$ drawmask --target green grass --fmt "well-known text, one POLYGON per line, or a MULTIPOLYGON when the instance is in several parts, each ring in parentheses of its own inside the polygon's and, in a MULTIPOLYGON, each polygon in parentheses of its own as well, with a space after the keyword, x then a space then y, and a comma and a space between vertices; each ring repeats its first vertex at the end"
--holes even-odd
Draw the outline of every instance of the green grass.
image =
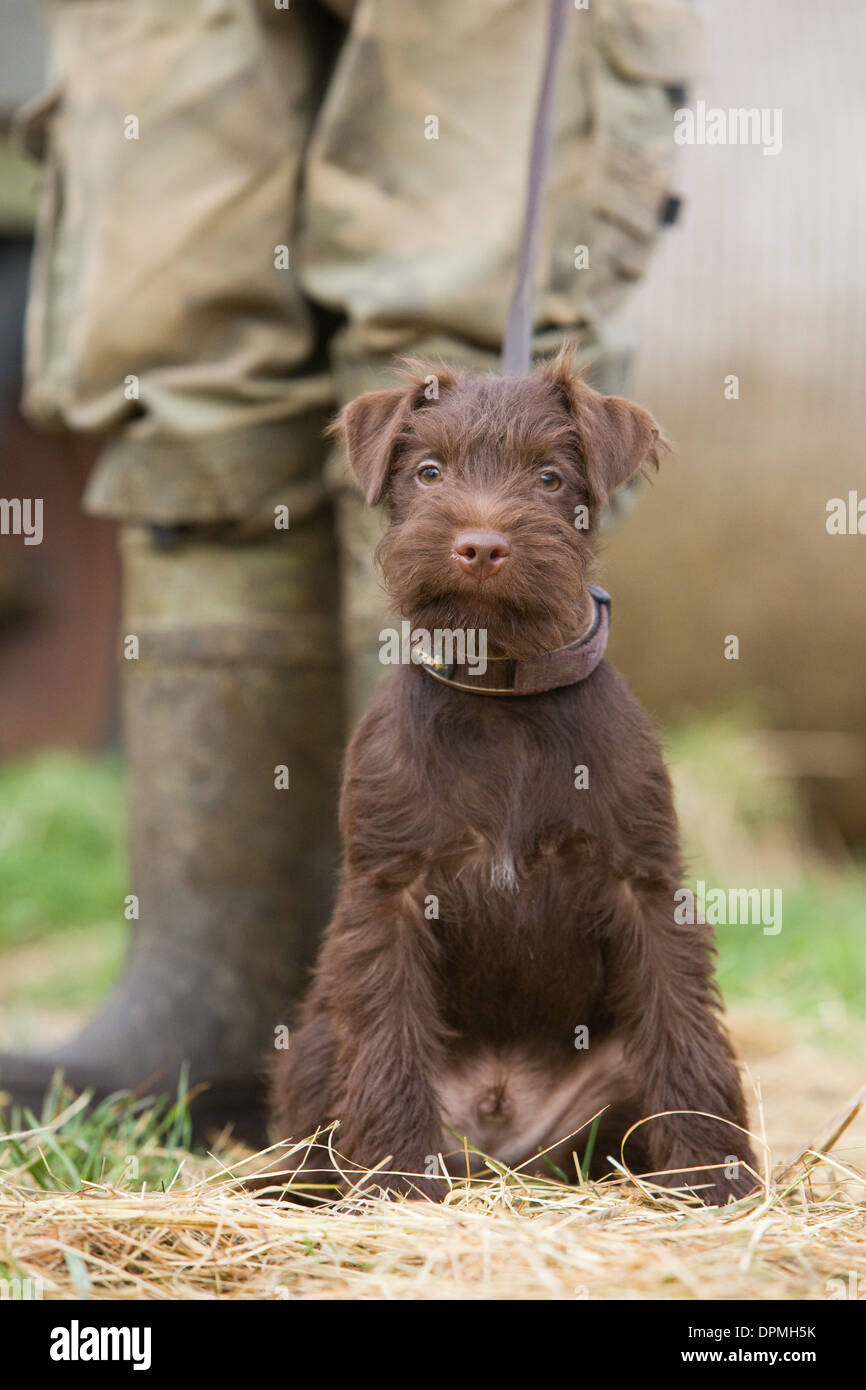
POLYGON ((129 938, 127 923, 118 921, 52 933, 36 946, 19 949, 10 967, 10 956, 6 956, 7 968, 5 977, 0 983, 0 1008, 16 1001, 24 992, 28 1005, 37 1009, 87 1011, 104 996, 117 977, 125 956, 129 938), (27 952, 26 969, 22 970, 22 955, 27 952))
MULTIPOLYGON (((776 935, 764 935, 760 925, 719 925, 716 930, 719 947, 719 979, 726 997, 760 998, 765 1004, 782 1006, 786 1013, 813 1014, 820 1002, 838 999, 850 1007, 855 1017, 863 1016, 866 982, 866 869, 853 865, 830 878, 808 873, 801 882, 781 886, 783 893, 782 930, 776 935)), ((709 874, 703 875, 708 884, 721 885, 722 881, 709 874)))
POLYGON ((175 1101, 156 1101, 120 1092, 89 1108, 86 1097, 77 1097, 58 1083, 46 1095, 40 1115, 15 1106, 3 1114, 3 1128, 11 1137, 0 1140, 0 1172, 14 1176, 15 1182, 49 1191, 78 1191, 87 1183, 102 1183, 125 1191, 170 1186, 178 1171, 179 1162, 191 1144, 191 1126, 185 1082, 181 1081, 175 1101), (34 1131, 18 1139, 23 1131, 34 1131))
POLYGON ((782 928, 777 934, 764 934, 762 925, 718 925, 719 979, 727 999, 756 999, 791 1014, 814 1014, 821 1002, 842 1001, 861 1015, 866 992, 866 865, 852 860, 825 865, 809 847, 807 820, 794 778, 780 774, 772 742, 760 733, 761 711, 741 701, 714 716, 688 722, 668 731, 664 743, 676 786, 689 867, 686 884, 693 889, 698 878, 710 888, 779 888, 782 893, 782 928))
POLYGON ((0 768, 0 947, 24 943, 67 928, 123 920, 123 897, 126 892, 123 847, 122 777, 117 757, 84 758, 65 753, 54 753, 0 768))

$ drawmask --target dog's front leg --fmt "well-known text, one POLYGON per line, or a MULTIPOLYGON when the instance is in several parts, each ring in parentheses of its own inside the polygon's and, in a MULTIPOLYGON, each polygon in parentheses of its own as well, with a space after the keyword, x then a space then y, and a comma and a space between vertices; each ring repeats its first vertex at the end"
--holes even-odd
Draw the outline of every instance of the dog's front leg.
POLYGON ((717 1016, 719 1001, 713 978, 714 949, 710 931, 706 927, 681 925, 674 920, 674 889, 628 883, 621 885, 609 938, 610 1004, 619 1027, 623 1028, 639 1086, 639 1097, 643 1116, 656 1116, 638 1129, 650 1158, 654 1182, 673 1187, 694 1185, 704 1202, 723 1205, 730 1195, 743 1196, 756 1186, 756 1161, 748 1138, 738 1126, 746 1127, 747 1119, 740 1081, 729 1039, 717 1016))
POLYGON ((368 878, 354 877, 346 883, 324 953, 324 966, 330 985, 332 1016, 337 1034, 338 1112, 340 1124, 334 1145, 356 1163, 370 1168, 385 1162, 381 1184, 392 1191, 441 1199, 448 1187, 442 1178, 436 1178, 441 1140, 441 1120, 435 1085, 443 1050, 443 1030, 438 1016, 435 987, 437 956, 436 923, 426 920, 417 888, 383 889, 368 878))

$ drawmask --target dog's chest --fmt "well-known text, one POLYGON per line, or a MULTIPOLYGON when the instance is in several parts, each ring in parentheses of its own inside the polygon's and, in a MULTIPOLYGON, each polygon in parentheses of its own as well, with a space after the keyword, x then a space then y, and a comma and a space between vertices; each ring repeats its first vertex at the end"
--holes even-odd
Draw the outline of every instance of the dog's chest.
POLYGON ((575 715, 576 696, 568 693, 543 701, 509 703, 437 691, 420 672, 405 675, 403 688, 414 675, 418 694, 401 705, 399 683, 380 704, 382 714, 365 741, 351 778, 348 821, 354 862, 401 886, 397 911, 430 924, 425 930, 436 944, 438 987, 443 1018, 459 1034, 492 1044, 520 1035, 566 1050, 576 1025, 602 1025, 603 959, 597 928, 600 879, 610 871, 601 848, 604 841, 585 790, 575 787, 575 763, 596 762, 586 724, 575 715))
POLYGON ((533 885, 556 874, 568 876, 582 861, 588 840, 587 805, 575 790, 573 735, 566 724, 552 733, 519 719, 517 711, 507 711, 502 716, 477 720, 416 746, 415 754, 425 761, 421 774, 429 834, 426 857, 432 877, 454 883, 456 891, 507 898, 532 890, 533 885))
MULTIPOLYGON (((584 717, 577 691, 556 692, 543 698, 503 700, 452 692, 417 671, 400 673, 382 694, 376 714, 360 744, 349 783, 347 824, 355 863, 383 868, 444 924, 472 924, 477 933, 487 921, 496 932, 538 935, 549 921, 551 931, 564 931, 592 890, 592 879, 604 857, 597 850, 605 840, 605 798, 587 790, 578 774, 582 765, 600 766, 597 729, 584 717)), ((609 783, 606 768, 596 783, 609 783)))

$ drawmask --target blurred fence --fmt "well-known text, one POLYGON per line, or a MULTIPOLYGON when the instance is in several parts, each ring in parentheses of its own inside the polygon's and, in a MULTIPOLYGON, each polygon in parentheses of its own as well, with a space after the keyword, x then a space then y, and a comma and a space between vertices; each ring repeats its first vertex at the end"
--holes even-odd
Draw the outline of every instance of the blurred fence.
POLYGON ((636 397, 653 410, 678 447, 635 514, 610 537, 605 575, 615 594, 614 652, 641 695, 662 714, 712 705, 729 694, 761 690, 765 720, 780 729, 847 732, 853 739, 790 739, 791 765, 805 774, 818 820, 862 841, 866 834, 866 535, 828 535, 826 506, 830 498, 866 497, 866 243, 864 231, 866 102, 861 63, 866 46, 866 9, 855 0, 817 7, 802 0, 718 0, 709 6, 705 70, 687 105, 782 109, 782 151, 772 156, 750 145, 691 145, 681 149, 680 182, 685 198, 684 217, 668 236, 616 328, 640 343, 636 397), (725 660, 722 646, 729 633, 740 637, 740 660, 725 660), (725 399, 725 378, 739 380, 739 399, 725 399))

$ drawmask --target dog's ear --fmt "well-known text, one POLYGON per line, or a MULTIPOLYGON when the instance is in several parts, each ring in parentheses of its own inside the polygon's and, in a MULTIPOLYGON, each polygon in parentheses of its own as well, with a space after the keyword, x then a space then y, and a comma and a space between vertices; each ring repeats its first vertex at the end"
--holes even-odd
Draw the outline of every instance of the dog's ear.
POLYGON ((660 455, 671 448, 652 414, 625 398, 603 395, 588 386, 572 369, 570 350, 564 348, 544 373, 564 399, 574 419, 586 468, 588 481, 600 504, 604 503, 613 492, 641 469, 658 468, 660 455))
POLYGON ((325 433, 343 439, 349 466, 360 485, 369 506, 375 506, 383 499, 398 443, 414 412, 439 399, 439 392, 454 386, 456 375, 444 366, 430 367, 414 359, 402 359, 403 386, 368 393, 355 399, 345 406, 325 433))
POLYGON ((624 398, 604 396, 579 381, 576 385, 576 420, 590 484, 602 503, 641 469, 658 468, 660 455, 669 446, 653 416, 645 409, 624 398))
POLYGON ((341 438, 345 445, 349 467, 360 485, 369 506, 373 506, 380 502, 385 490, 396 444, 410 414, 412 393, 405 388, 393 388, 364 394, 347 404, 326 432, 341 438))

